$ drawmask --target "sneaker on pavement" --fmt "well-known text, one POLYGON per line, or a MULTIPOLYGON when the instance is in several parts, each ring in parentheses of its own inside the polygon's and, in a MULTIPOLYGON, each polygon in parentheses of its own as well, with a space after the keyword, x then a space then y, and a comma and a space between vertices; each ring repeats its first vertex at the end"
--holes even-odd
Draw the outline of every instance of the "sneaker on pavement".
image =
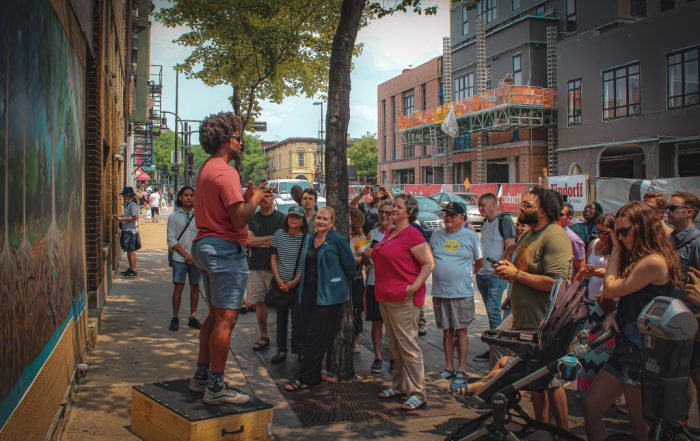
POLYGON ((428 333, 427 332, 425 328, 426 327, 419 327, 418 335, 420 336, 424 336, 428 333))
POLYGON ((207 386, 204 393, 203 402, 207 404, 216 405, 228 404, 241 405, 247 403, 250 398, 248 395, 241 393, 229 387, 225 382, 218 391, 214 391, 207 386))
POLYGON ((382 371, 382 360, 380 359, 375 359, 371 366, 371 372, 374 373, 381 373, 382 371))
POLYGON ((136 277, 138 273, 130 268, 128 269, 122 273, 122 276, 125 277, 136 277))
POLYGON ((196 329, 200 329, 201 328, 201 324, 199 320, 195 316, 191 316, 188 321, 188 327, 196 329))
POLYGON ((474 359, 477 360, 482 361, 486 361, 490 360, 490 351, 488 350, 484 352, 475 356, 474 359))
POLYGON ((172 331, 178 331, 179 329, 179 318, 175 317, 174 316, 171 320, 169 327, 169 330, 172 331))
POLYGON ((191 377, 188 385, 188 389, 193 392, 204 392, 207 387, 208 382, 210 377, 201 378, 191 377))

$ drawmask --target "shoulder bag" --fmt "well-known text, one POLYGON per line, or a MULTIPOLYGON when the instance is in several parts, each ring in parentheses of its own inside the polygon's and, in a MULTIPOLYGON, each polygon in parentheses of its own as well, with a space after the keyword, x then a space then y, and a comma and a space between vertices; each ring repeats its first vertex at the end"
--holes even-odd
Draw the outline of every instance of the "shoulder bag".
MULTIPOLYGON (((173 254, 174 252, 172 247, 171 246, 168 250, 168 265, 173 268, 174 263, 173 254)), ((184 228, 177 238, 176 242, 178 242, 187 230, 190 224, 194 218, 194 215, 192 215, 184 228)))
MULTIPOLYGON (((290 292, 284 292, 280 290, 273 276, 273 278, 265 298, 265 303, 270 306, 279 307, 287 307, 291 304, 292 296, 290 292)), ((306 234, 304 234, 300 243, 294 268, 294 273, 295 275, 299 264, 302 249, 305 242, 306 234)))

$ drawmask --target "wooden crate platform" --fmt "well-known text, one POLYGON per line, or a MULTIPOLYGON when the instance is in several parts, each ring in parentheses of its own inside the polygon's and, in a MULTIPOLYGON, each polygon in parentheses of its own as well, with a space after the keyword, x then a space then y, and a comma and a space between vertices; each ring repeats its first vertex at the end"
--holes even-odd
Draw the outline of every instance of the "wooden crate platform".
POLYGON ((131 430, 145 441, 184 441, 217 440, 234 441, 269 440, 272 432, 272 405, 253 397, 244 405, 224 405, 218 406, 203 404, 202 393, 193 393, 188 390, 188 378, 133 387, 132 394, 131 430))

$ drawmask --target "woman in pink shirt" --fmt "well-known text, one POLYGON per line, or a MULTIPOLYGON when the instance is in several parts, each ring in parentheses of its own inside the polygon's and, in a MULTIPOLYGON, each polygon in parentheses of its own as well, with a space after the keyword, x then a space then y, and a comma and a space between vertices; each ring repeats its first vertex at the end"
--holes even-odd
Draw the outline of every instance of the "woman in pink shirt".
POLYGON ((400 194, 394 200, 392 211, 392 219, 395 227, 387 231, 383 240, 373 248, 372 253, 376 276, 375 285, 375 297, 379 303, 381 313, 392 349, 392 356, 394 363, 392 387, 386 389, 379 394, 380 398, 389 398, 400 395, 409 396, 401 407, 406 410, 414 410, 424 405, 426 401, 424 370, 422 353, 418 344, 418 318, 425 300, 426 292, 425 282, 434 268, 434 261, 430 248, 421 231, 412 225, 416 218, 419 210, 417 200, 408 194, 400 194))

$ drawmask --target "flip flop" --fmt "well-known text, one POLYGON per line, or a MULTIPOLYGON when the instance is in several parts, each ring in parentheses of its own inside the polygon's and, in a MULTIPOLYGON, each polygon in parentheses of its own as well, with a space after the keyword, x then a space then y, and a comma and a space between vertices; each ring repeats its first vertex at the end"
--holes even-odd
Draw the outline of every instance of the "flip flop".
POLYGON ((404 410, 415 410, 423 406, 427 403, 427 400, 422 400, 415 395, 413 395, 407 399, 403 404, 402 402, 401 408, 404 410))
POLYGON ((252 349, 256 351, 260 351, 266 348, 270 345, 270 338, 268 337, 260 337, 254 344, 252 348, 252 349))
POLYGON ((468 383, 460 384, 453 383, 450 388, 450 389, 452 393, 468 397, 470 397, 473 395, 469 388, 468 383))
POLYGON ((284 386, 285 390, 292 392, 305 389, 307 389, 311 386, 302 383, 297 379, 291 381, 284 386))
POLYGON ((397 390, 392 388, 389 388, 385 389, 377 395, 381 398, 386 399, 391 398, 396 396, 403 395, 403 392, 397 390))
POLYGON ((450 379, 454 377, 455 375, 455 374, 454 370, 450 370, 446 369, 442 371, 439 376, 443 379, 450 379))
POLYGON ((334 374, 330 372, 324 371, 321 376, 321 380, 327 382, 331 384, 337 384, 339 381, 338 377, 334 374))

